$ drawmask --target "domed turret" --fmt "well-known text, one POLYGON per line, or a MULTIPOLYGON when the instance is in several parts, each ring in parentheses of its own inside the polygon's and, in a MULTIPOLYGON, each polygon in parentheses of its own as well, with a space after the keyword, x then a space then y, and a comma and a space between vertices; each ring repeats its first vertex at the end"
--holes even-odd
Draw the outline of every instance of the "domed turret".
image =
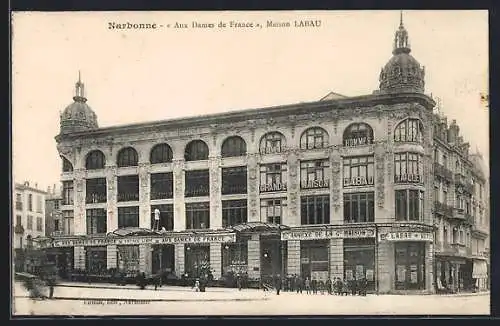
POLYGON ((402 12, 401 14, 400 21, 400 25, 395 34, 393 52, 393 56, 381 71, 379 80, 380 84, 379 88, 381 93, 410 92, 424 93, 424 87, 425 67, 421 68, 419 63, 414 57, 410 55, 411 50, 408 38, 408 33, 403 24, 402 12))
POLYGON ((84 90, 84 85, 81 81, 80 74, 77 82, 75 85, 75 94, 73 98, 74 102, 67 106, 60 117, 60 133, 65 134, 90 130, 98 128, 97 117, 93 110, 88 105, 84 90))

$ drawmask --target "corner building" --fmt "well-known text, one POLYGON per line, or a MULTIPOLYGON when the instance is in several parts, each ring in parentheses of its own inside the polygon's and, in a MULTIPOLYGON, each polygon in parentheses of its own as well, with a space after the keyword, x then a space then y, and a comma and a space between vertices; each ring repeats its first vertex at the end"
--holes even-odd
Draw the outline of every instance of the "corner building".
POLYGON ((195 275, 202 265, 209 265, 216 280, 230 271, 247 272, 250 279, 262 279, 276 274, 285 275, 298 274, 325 280, 329 277, 348 279, 366 277, 371 291, 386 293, 434 291, 434 236, 432 208, 433 200, 433 100, 424 93, 424 70, 410 54, 408 35, 402 21, 394 37, 393 56, 380 72, 380 88, 369 95, 349 97, 331 93, 319 101, 172 120, 99 128, 96 115, 88 105, 82 81, 78 80, 74 100, 61 115, 61 130, 56 138, 58 150, 63 161, 63 190, 62 217, 72 234, 52 238, 51 247, 73 248, 75 269, 86 269, 90 273, 112 268, 153 273, 166 269, 179 276, 185 274, 195 275))

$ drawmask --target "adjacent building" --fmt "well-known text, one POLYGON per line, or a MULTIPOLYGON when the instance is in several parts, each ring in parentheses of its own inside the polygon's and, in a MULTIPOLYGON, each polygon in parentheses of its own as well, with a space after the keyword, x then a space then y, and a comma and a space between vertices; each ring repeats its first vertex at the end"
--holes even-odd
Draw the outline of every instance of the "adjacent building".
MULTIPOLYGON (((424 93, 424 69, 411 54, 407 32, 402 21, 395 35, 392 56, 379 74, 380 86, 373 94, 351 97, 331 93, 319 101, 188 118, 100 128, 94 111, 88 106, 83 83, 78 80, 73 101, 61 114, 60 133, 56 136, 57 148, 62 158, 62 191, 61 216, 65 234, 49 239, 47 246, 64 252, 72 261, 73 268, 95 273, 112 268, 150 273, 169 271, 178 275, 196 275, 202 267, 209 265, 216 280, 231 271, 246 273, 250 279, 259 279, 278 274, 317 278, 367 279, 370 290, 385 293, 411 292, 426 293, 436 291, 436 274, 453 273, 459 264, 456 260, 446 263, 445 250, 457 242, 452 242, 453 217, 441 216, 434 206, 438 201, 434 188, 440 178, 434 156, 442 148, 436 144, 434 100, 424 93), (446 244, 441 238, 445 225, 449 233, 446 244)), ((441 145, 448 153, 450 162, 459 158, 464 165, 471 162, 447 141, 441 145)), ((484 236, 469 223, 470 240, 484 236)), ((461 182, 455 174, 450 172, 449 189, 461 182)), ((478 171, 472 169, 478 184, 487 178, 478 171)), ((446 205, 455 206, 452 192, 446 205)), ((481 192, 486 196, 488 191, 484 185, 481 192)))

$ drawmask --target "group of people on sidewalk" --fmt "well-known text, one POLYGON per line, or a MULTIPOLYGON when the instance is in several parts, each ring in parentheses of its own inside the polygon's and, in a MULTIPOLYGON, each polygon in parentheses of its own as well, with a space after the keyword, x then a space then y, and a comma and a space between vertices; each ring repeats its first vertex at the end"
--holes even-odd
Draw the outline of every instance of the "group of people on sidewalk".
MULTIPOLYGON (((276 291, 277 295, 279 295, 281 290, 287 292, 291 292, 311 294, 321 294, 350 295, 359 295, 366 296, 367 293, 368 283, 365 277, 358 279, 354 278, 350 280, 344 280, 339 277, 335 279, 328 278, 326 281, 308 277, 304 278, 298 275, 293 275, 284 279, 279 275, 275 275, 273 278, 273 285, 276 291)), ((262 288, 267 292, 269 289, 269 283, 263 282, 262 288)))

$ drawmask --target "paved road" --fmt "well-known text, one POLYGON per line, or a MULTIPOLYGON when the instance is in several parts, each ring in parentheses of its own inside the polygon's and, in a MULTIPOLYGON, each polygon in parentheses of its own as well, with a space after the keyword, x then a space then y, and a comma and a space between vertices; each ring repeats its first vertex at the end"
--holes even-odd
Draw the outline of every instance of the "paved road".
POLYGON ((55 287, 55 300, 34 301, 28 298, 25 290, 17 282, 14 288, 14 297, 13 314, 18 315, 167 315, 303 315, 390 315, 411 314, 434 315, 460 315, 481 314, 486 315, 490 313, 490 295, 458 296, 418 295, 369 295, 365 297, 296 294, 286 292, 279 295, 254 290, 216 289, 208 289, 209 292, 198 293, 185 288, 164 288, 160 291, 135 289, 131 287, 126 289, 107 289, 91 287, 55 287))

